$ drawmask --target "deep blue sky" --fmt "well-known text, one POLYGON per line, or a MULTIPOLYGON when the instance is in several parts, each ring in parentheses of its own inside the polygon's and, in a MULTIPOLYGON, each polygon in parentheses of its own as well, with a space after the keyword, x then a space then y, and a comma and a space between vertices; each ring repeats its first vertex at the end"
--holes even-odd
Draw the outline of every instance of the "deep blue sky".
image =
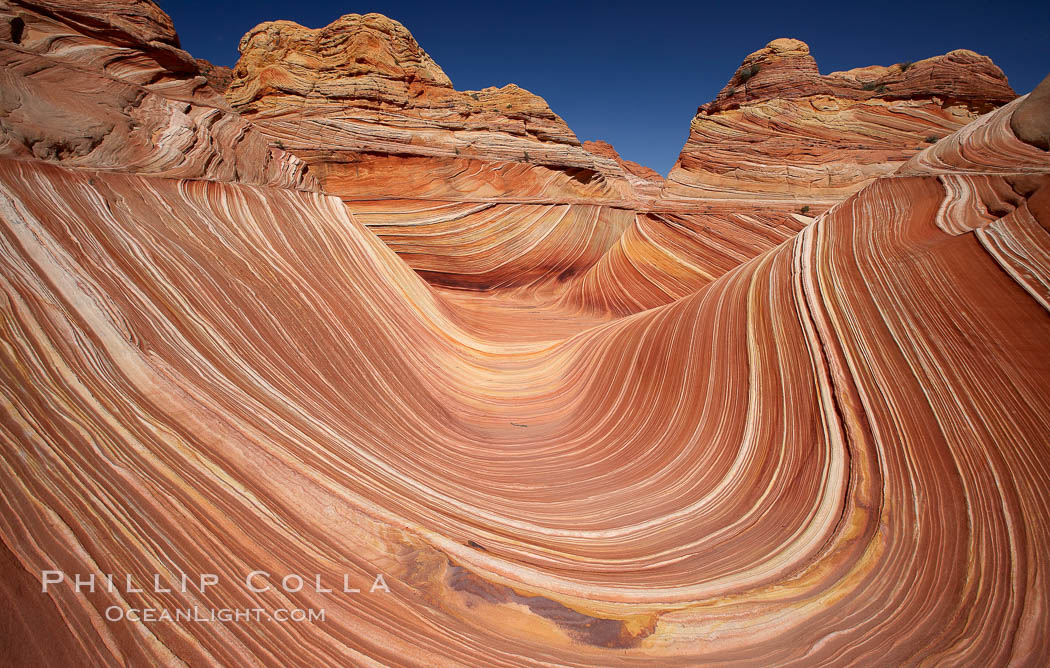
POLYGON ((402 22, 448 75, 457 89, 479 89, 513 82, 545 98, 556 113, 563 117, 581 140, 603 139, 613 144, 621 155, 667 174, 680 150, 697 107, 715 97, 746 55, 778 37, 793 37, 808 42, 822 72, 926 58, 963 47, 988 55, 1004 70, 1015 90, 1026 94, 1050 71, 1050 9, 1045 1, 1025 0, 990 2, 818 2, 589 2, 532 0, 521 4, 491 0, 481 3, 466 2, 357 0, 301 2, 262 0, 157 0, 172 17, 185 50, 218 64, 232 67, 238 58, 237 45, 243 33, 264 20, 288 19, 312 28, 321 27, 344 14, 378 12, 402 22))

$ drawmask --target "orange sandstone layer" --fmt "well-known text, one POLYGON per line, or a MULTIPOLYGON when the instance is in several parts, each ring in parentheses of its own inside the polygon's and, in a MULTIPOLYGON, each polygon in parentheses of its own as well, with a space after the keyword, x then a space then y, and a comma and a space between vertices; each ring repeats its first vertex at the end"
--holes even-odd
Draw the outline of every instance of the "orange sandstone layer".
POLYGON ((293 190, 70 170, 25 160, 0 163, 3 264, 3 537, 20 568, 87 573, 218 573, 224 582, 239 582, 247 571, 320 574, 327 583, 384 572, 392 592, 357 596, 218 588, 204 593, 75 593, 69 586, 23 599, 7 613, 23 621, 58 611, 67 626, 51 629, 43 657, 69 650, 99 662, 362 662, 514 665, 541 658, 571 665, 698 663, 833 665, 847 662, 945 660, 991 665, 1045 656, 1049 591, 1039 566, 1050 548, 1050 471, 1044 456, 1050 413, 1041 398, 1050 388, 1050 316, 1038 290, 1050 279, 1047 155, 1008 136, 1009 107, 988 121, 990 135, 1023 167, 1026 188, 1015 188, 1016 173, 923 175, 882 178, 789 240, 674 304, 597 326, 555 343, 512 342, 535 322, 507 319, 500 339, 481 338, 456 323, 442 299, 351 217, 336 198, 293 190), (103 621, 106 607, 191 605, 327 608, 324 624, 146 625, 103 621), (157 208, 174 214, 178 226, 155 219, 157 208), (989 201, 1004 215, 988 219, 989 201))
POLYGON ((585 141, 582 146, 592 154, 613 159, 623 170, 627 179, 635 193, 640 197, 654 199, 658 197, 664 185, 664 178, 655 170, 632 161, 623 159, 618 153, 613 146, 606 142, 600 141, 585 141))
MULTIPOLYGON (((810 221, 799 216, 792 227, 756 209, 655 210, 636 219, 592 224, 581 237, 598 239, 605 227, 624 225, 620 240, 573 246, 570 256, 595 258, 599 247, 666 249, 665 276, 597 270, 589 291, 557 293, 559 301, 529 300, 546 288, 533 272, 505 292, 452 292, 432 287, 335 196, 210 167, 233 158, 237 145, 218 139, 193 175, 140 167, 150 153, 130 140, 92 158, 11 152, 0 158, 0 657, 21 664, 515 665, 1037 664, 1050 655, 1050 153, 1014 134, 1014 118, 1044 118, 1045 88, 979 119, 810 221), (325 621, 166 623, 106 619, 109 608, 326 609, 325 621), (77 591, 68 582, 40 591, 40 572, 167 582, 214 573, 222 584, 202 590, 77 591), (265 570, 272 588, 258 592, 244 586, 245 574, 265 570), (681 261, 718 268, 697 285, 681 261), (284 574, 304 574, 308 584, 296 592, 278 586, 284 574), (669 304, 617 318, 665 297, 669 304), (369 593, 380 572, 390 588, 369 593)), ((449 238, 419 246, 420 263, 441 243, 483 281, 515 277, 497 263, 506 248, 525 265, 547 266, 521 239, 500 230, 494 202, 437 204, 400 198, 397 209, 362 211, 371 224, 438 229, 450 219, 494 237, 493 250, 449 238)), ((497 203, 520 209, 515 226, 535 230, 528 238, 559 237, 558 215, 602 216, 619 209, 598 203, 497 203)), ((4 146, 26 146, 24 123, 2 126, 4 146)), ((36 105, 55 85, 24 85, 22 105, 36 105)), ((102 85, 138 85, 89 66, 102 85)), ((160 132, 159 155, 182 135, 160 132)), ((592 260, 550 266, 576 272, 592 260)), ((135 112, 103 107, 106 119, 135 112)))
POLYGON ((576 305, 593 302, 614 313, 624 314, 664 304, 709 284, 729 269, 792 237, 802 226, 878 176, 887 175, 926 146, 1015 96, 1001 71, 987 58, 963 49, 915 63, 868 67, 821 76, 807 46, 798 40, 779 39, 747 57, 715 101, 701 106, 692 122, 690 136, 659 197, 597 265, 567 289, 564 302, 576 305))
POLYGON ((438 286, 498 289, 544 282, 559 283, 593 265, 613 244, 636 210, 657 196, 663 180, 653 171, 623 160, 604 142, 585 146, 541 98, 514 85, 473 91, 456 91, 447 76, 400 23, 377 14, 349 15, 315 31, 284 20, 262 24, 245 35, 240 45, 241 56, 225 96, 276 145, 303 159, 328 193, 338 196, 416 269, 438 286))
MULTIPOLYGON (((375 195, 366 185, 361 191, 355 183, 357 171, 378 172, 398 157, 432 158, 436 170, 447 172, 432 181, 466 182, 441 194, 455 199, 468 198, 475 182, 486 192, 477 197, 536 197, 551 200, 579 197, 572 180, 592 185, 586 196, 592 199, 629 200, 636 199, 618 158, 589 152, 543 99, 515 85, 472 91, 456 91, 448 77, 400 23, 378 14, 349 14, 320 29, 309 29, 289 21, 263 23, 246 34, 240 44, 241 57, 225 95, 232 105, 273 139, 313 165, 329 192, 348 200, 375 195), (533 185, 518 187, 519 178, 533 185), (387 165, 373 165, 377 157, 387 165)), ((415 196, 415 183, 391 178, 385 183, 383 195, 415 196)), ((403 176, 425 178, 430 160, 416 160, 397 165, 403 176)))
POLYGON ((0 4, 0 23, 8 24, 9 39, 0 41, 0 129, 0 156, 51 161, 72 167, 123 171, 183 178, 198 178, 317 190, 318 186, 301 159, 269 145, 267 139, 235 113, 201 76, 196 61, 179 46, 169 18, 152 3, 135 1, 88 4, 76 2, 41 3, 13 0, 0 4))
POLYGON ((782 37, 748 56, 715 101, 701 106, 692 123, 689 138, 667 180, 663 197, 669 203, 684 203, 695 198, 786 199, 802 203, 836 201, 893 170, 924 147, 1016 97, 1003 74, 988 58, 964 49, 913 63, 902 63, 888 67, 874 66, 821 75, 806 43, 782 37))

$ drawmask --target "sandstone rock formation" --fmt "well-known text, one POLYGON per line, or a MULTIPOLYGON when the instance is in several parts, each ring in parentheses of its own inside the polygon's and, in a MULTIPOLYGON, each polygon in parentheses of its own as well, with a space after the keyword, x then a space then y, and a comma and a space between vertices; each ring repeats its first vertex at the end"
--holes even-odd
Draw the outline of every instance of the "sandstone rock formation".
POLYGON ((571 310, 586 310, 623 316, 670 303, 695 292, 708 285, 730 270, 794 236, 811 221, 816 212, 778 203, 754 203, 715 200, 695 204, 687 210, 679 208, 656 209, 637 214, 602 258, 569 283, 558 299, 559 304, 571 310))
POLYGON ((692 123, 690 137, 668 179, 663 198, 671 202, 696 198, 787 199, 804 203, 833 202, 864 186, 877 176, 886 175, 925 146, 1016 97, 1003 74, 988 58, 962 49, 914 63, 903 63, 887 67, 875 66, 821 75, 806 43, 792 39, 778 39, 748 56, 715 101, 701 106, 692 123))
POLYGON ((311 30, 286 20, 264 23, 246 34, 240 44, 241 56, 226 95, 231 104, 275 140, 309 162, 331 193, 350 198, 418 194, 418 184, 412 181, 399 189, 391 171, 415 172, 390 158, 425 157, 440 173, 433 181, 434 194, 458 200, 482 189, 481 197, 552 199, 630 199, 624 173, 615 159, 586 152, 570 129, 541 98, 513 84, 476 91, 455 91, 450 80, 401 24, 378 14, 347 15, 323 28, 311 30), (354 184, 358 170, 379 175, 383 184, 379 191, 354 184))
POLYGON ((987 58, 963 49, 915 63, 902 63, 889 67, 873 66, 821 76, 807 45, 796 39, 779 39, 747 57, 715 100, 700 107, 692 123, 690 136, 659 197, 583 281, 570 287, 564 299, 573 305, 598 303, 621 315, 664 304, 704 287, 731 268, 792 237, 802 226, 879 175, 887 175, 931 143, 1015 96, 1001 71, 987 58))
MULTIPOLYGON (((16 72, 18 108, 46 109, 25 119, 5 111, 0 186, 0 587, 0 656, 8 664, 526 665, 1004 665, 1043 662, 1050 654, 1050 585, 1044 571, 1050 548, 1050 405, 1050 153, 1012 130, 1048 113, 1044 88, 982 116, 810 220, 733 201, 643 211, 607 203, 419 202, 414 214, 400 191, 397 212, 376 206, 362 217, 404 216, 399 229, 468 215, 484 232, 449 236, 449 258, 462 238, 463 273, 514 274, 498 265, 507 249, 540 247, 533 237, 500 239, 499 217, 520 207, 519 227, 564 232, 543 216, 628 214, 587 228, 591 237, 622 224, 625 233, 607 243, 630 265, 643 249, 669 249, 649 265, 667 272, 626 274, 610 258, 572 264, 591 288, 534 300, 535 276, 489 293, 435 289, 376 236, 339 197, 255 171, 215 171, 210 162, 234 160, 238 150, 219 122, 257 130, 218 105, 203 77, 164 70, 137 83, 153 43, 121 44, 120 17, 153 15, 138 3, 109 2, 82 33, 56 8, 7 5, 29 34, 61 34, 60 39, 1 44, 16 72), (118 127, 138 108, 102 92, 131 90, 161 106, 187 94, 184 114, 214 113, 213 158, 193 167, 143 169, 144 156, 180 153, 182 134, 158 131, 156 145, 110 139, 74 156, 29 151, 29 120, 53 135, 80 92, 56 73, 78 58, 76 75, 98 86, 97 115, 118 127), (326 610, 324 622, 276 623, 263 616, 224 623, 111 621, 113 610, 326 610), (93 592, 65 582, 40 591, 45 569, 96 577, 93 592), (181 575, 215 574, 218 585, 178 587, 181 575), (268 590, 244 586, 251 571, 265 571, 268 590), (691 273, 712 265, 706 284, 691 290, 691 273), (304 577, 302 588, 279 586, 288 574, 304 577), (661 298, 665 305, 617 318, 661 298)), ((300 162, 275 148, 273 160, 292 168, 300 162)))
POLYGON ((223 94, 232 82, 233 76, 233 69, 225 66, 217 66, 206 60, 198 58, 196 61, 200 72, 207 80, 209 85, 218 93, 223 94))
POLYGON ((1044 79, 1036 89, 1028 97, 1027 101, 1017 109, 1011 118, 1011 128, 1017 137, 1030 144, 1046 150, 1050 150, 1050 114, 1048 110, 1050 106, 1050 80, 1044 79))
POLYGON ((0 42, 0 129, 0 156, 43 159, 81 168, 108 169, 185 178, 199 178, 310 189, 318 187, 298 158, 268 145, 268 141, 232 111, 199 73, 195 59, 180 49, 169 18, 150 2, 78 3, 4 2, 0 6, 0 23, 19 26, 11 41, 0 42))
POLYGON ((599 156, 613 159, 623 170, 634 192, 642 197, 655 199, 660 193, 664 184, 664 179, 659 173, 652 169, 629 160, 622 159, 613 146, 603 141, 597 140, 595 141, 585 141, 582 146, 592 154, 599 156))
POLYGON ((622 160, 608 144, 596 144, 589 151, 543 99, 515 85, 458 92, 441 69, 401 24, 378 14, 350 15, 314 31, 288 21, 265 22, 245 35, 240 44, 241 55, 225 97, 277 145, 305 160, 328 193, 334 194, 428 280, 443 286, 487 289, 514 288, 561 281, 592 267, 632 220, 634 211, 657 196, 661 180, 655 172, 622 160))

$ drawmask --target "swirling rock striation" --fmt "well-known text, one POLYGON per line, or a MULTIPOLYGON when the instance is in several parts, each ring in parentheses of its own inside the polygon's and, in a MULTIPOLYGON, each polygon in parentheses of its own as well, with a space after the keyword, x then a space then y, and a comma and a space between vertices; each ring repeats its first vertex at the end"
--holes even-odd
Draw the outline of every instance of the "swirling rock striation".
POLYGON ((632 161, 623 159, 611 144, 603 141, 584 141, 582 146, 592 154, 613 159, 623 170, 634 192, 640 197, 654 199, 659 196, 664 184, 664 178, 655 170, 632 161))
POLYGON ((592 304, 621 315, 667 303, 711 283, 726 271, 790 238, 805 224, 879 175, 886 175, 935 140, 1015 97, 1001 71, 987 58, 963 49, 915 63, 868 67, 821 75, 806 43, 792 39, 777 39, 747 57, 715 100, 700 107, 692 123, 690 136, 659 197, 583 280, 570 286, 562 302, 574 305, 592 304))
MULTIPOLYGON (((671 302, 624 317, 602 317, 527 298, 531 281, 514 291, 452 294, 428 284, 333 195, 280 185, 136 170, 142 148, 129 142, 100 168, 31 154, 0 158, 0 591, 18 604, 0 606, 0 657, 23 664, 520 665, 1006 665, 1044 662, 1050 654, 1050 585, 1044 571, 1050 548, 1050 405, 1050 154, 1013 133, 1013 116, 1045 113, 1042 91, 979 119, 777 240, 765 234, 771 220, 744 218, 731 207, 648 213, 620 236, 644 235, 685 257, 704 244, 724 269, 698 289, 646 274, 625 279, 617 293, 643 307, 651 279, 671 302), (109 608, 325 608, 324 622, 156 623, 105 618, 109 608), (82 575, 131 574, 137 584, 212 572, 224 585, 209 588, 76 591, 68 582, 41 593, 38 575, 47 568, 82 575), (254 591, 240 584, 252 570, 306 576, 303 589, 254 591), (377 572, 384 574, 390 591, 367 592, 377 572), (360 594, 339 592, 344 574, 360 594)), ((482 249, 470 247, 468 267, 489 261, 482 249)), ((41 81, 21 99, 52 92, 41 81)), ((420 210, 421 219, 464 213, 420 210)), ((523 211, 527 227, 547 213, 523 211)), ((5 141, 23 136, 4 125, 5 141)))
POLYGON ((747 57, 715 100, 700 107, 692 123, 690 136, 667 180, 663 198, 670 203, 696 198, 787 199, 803 202, 837 201, 878 177, 889 173, 929 143, 947 135, 983 114, 1017 97, 1003 74, 988 58, 964 49, 913 63, 868 67, 821 75, 806 43, 781 37, 747 57))
POLYGON ((663 180, 653 171, 621 159, 607 143, 583 145, 543 99, 514 85, 461 92, 401 24, 378 14, 351 14, 315 31, 287 21, 265 23, 246 33, 240 44, 241 56, 225 94, 231 105, 254 122, 272 141, 306 161, 327 192, 341 197, 355 214, 432 283, 448 287, 490 290, 562 283, 589 268, 610 248, 637 210, 657 196, 663 180))
POLYGON ((206 84, 193 57, 180 49, 169 18, 150 2, 74 3, 35 3, 16 0, 0 5, 0 19, 21 26, 8 41, 0 41, 0 129, 0 156, 54 161, 71 167, 117 170, 185 178, 200 178, 317 190, 317 183, 307 172, 307 166, 295 156, 269 146, 266 139, 229 108, 221 96, 206 84))
MULTIPOLYGON (((349 14, 320 29, 308 29, 289 21, 266 22, 249 31, 240 42, 241 55, 225 97, 272 138, 309 162, 329 191, 349 200, 376 193, 355 187, 357 171, 411 174, 429 163, 442 173, 433 183, 449 182, 441 194, 451 199, 469 198, 477 187, 477 198, 538 199, 547 201, 577 198, 623 200, 633 197, 622 168, 615 158, 588 152, 561 118, 539 97, 513 84, 474 91, 456 91, 445 73, 400 23, 378 14, 349 14), (406 156, 431 158, 401 163, 395 160, 406 156), (591 186, 580 190, 578 182, 591 186), (517 186, 518 179, 530 184, 517 186)), ((413 195, 416 183, 387 183, 383 196, 413 195)))

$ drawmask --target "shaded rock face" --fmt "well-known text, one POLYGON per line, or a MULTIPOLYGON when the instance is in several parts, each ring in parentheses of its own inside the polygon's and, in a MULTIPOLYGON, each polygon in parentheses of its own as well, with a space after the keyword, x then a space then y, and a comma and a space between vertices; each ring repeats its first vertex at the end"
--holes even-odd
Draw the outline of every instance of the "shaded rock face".
POLYGON ((196 59, 201 74, 206 77, 209 85, 218 93, 224 94, 232 81, 233 77, 233 69, 225 66, 217 66, 204 59, 196 59))
POLYGON ((1037 147, 1050 151, 1050 75, 1047 76, 1016 110, 1011 119, 1011 129, 1023 141, 1037 147))
POLYGON ((669 202, 701 198, 750 198, 835 201, 894 169, 924 147, 1017 96, 1002 73, 988 58, 964 49, 913 63, 869 67, 821 75, 806 43, 792 39, 777 39, 747 57, 715 100, 700 107, 692 123, 688 141, 668 178, 663 198, 669 202))
POLYGON ((592 154, 599 156, 613 159, 623 170, 634 191, 644 197, 654 198, 658 196, 664 184, 664 178, 655 170, 632 161, 624 160, 609 143, 602 141, 585 141, 582 146, 592 154))
POLYGON ((190 70, 192 59, 177 51, 180 46, 171 18, 150 0, 103 0, 99 2, 82 2, 75 0, 41 2, 32 0, 7 0, 7 4, 19 6, 48 17, 69 27, 79 33, 113 45, 133 48, 147 53, 155 49, 172 48, 173 58, 187 64, 190 70))
MULTIPOLYGON (((422 197, 451 186, 426 180, 435 156, 380 154, 344 187, 378 189, 402 159, 421 162, 402 173, 420 199, 352 200, 360 216, 334 196, 306 189, 302 161, 276 148, 220 100, 203 76, 164 68, 150 52, 154 38, 129 47, 122 17, 153 15, 136 3, 108 2, 115 25, 76 29, 66 2, 48 10, 2 4, 0 155, 0 591, 0 658, 13 665, 634 665, 1018 665, 1050 657, 1050 589, 1044 556, 1050 553, 1050 462, 1050 155, 1042 146, 1045 88, 980 117, 814 217, 792 214, 784 201, 709 199, 684 207, 631 208, 593 201, 510 203, 441 171, 433 177, 465 188, 461 201, 422 197), (112 611, 261 610, 223 624, 112 617, 112 611), (435 288, 427 272, 495 286, 485 291, 435 288), (322 608, 325 619, 275 624, 265 613, 322 608), (44 570, 61 570, 66 580, 41 591, 44 570), (266 571, 265 590, 244 586, 247 573, 266 571), (298 591, 279 586, 285 574, 304 578, 298 591), (94 591, 78 591, 72 580, 95 576, 94 591), (202 573, 217 577, 207 590, 192 583, 202 573)), ((492 193, 528 186, 549 198, 534 164, 504 161, 492 193)), ((596 143, 585 149, 652 184, 655 178, 596 143)), ((585 187, 593 175, 548 167, 585 187)))

